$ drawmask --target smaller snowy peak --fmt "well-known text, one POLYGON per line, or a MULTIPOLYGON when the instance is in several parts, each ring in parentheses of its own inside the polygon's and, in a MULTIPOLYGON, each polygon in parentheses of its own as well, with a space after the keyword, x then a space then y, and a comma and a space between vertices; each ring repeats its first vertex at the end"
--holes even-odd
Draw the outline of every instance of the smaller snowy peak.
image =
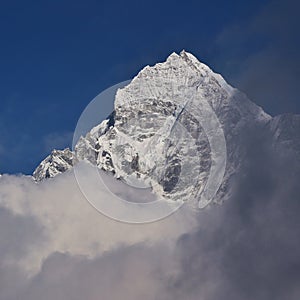
POLYGON ((36 181, 40 181, 46 178, 51 178, 72 168, 73 164, 74 155, 72 151, 68 148, 67 148, 63 150, 53 150, 49 156, 44 159, 33 173, 33 177, 36 181))

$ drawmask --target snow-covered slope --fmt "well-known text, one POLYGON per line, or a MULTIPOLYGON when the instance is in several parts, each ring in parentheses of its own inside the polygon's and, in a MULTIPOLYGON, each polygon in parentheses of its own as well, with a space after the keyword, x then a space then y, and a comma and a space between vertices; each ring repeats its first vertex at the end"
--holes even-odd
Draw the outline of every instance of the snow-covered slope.
POLYGON ((43 161, 35 171, 33 176, 38 181, 48 177, 52 177, 71 168, 74 160, 85 160, 112 174, 117 178, 122 179, 130 185, 150 187, 158 194, 169 199, 188 199, 192 194, 196 197, 200 194, 207 182, 210 170, 215 163, 210 145, 208 133, 203 128, 203 116, 196 110, 207 102, 216 114, 224 132, 227 149, 227 162, 225 176, 216 201, 224 200, 224 194, 228 195, 228 181, 238 171, 240 163, 243 157, 243 152, 240 141, 246 129, 252 126, 265 127, 271 123, 275 135, 275 121, 259 107, 249 100, 244 94, 228 85, 221 75, 215 73, 207 66, 196 59, 192 54, 183 51, 179 55, 173 52, 165 62, 157 64, 151 67, 147 66, 125 87, 118 90, 115 98, 114 111, 109 118, 91 130, 85 137, 81 137, 76 145, 74 154, 68 150, 60 151, 54 150, 52 154, 43 161))

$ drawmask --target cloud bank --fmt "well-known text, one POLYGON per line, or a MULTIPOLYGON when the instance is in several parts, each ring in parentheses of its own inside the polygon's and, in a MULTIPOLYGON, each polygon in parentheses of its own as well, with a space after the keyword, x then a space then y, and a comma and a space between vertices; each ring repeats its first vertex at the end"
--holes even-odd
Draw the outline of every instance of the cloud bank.
POLYGON ((55 299, 141 299, 152 300, 197 299, 214 300, 226 298, 236 300, 299 299, 300 295, 300 220, 299 183, 300 169, 297 163, 298 154, 292 155, 273 151, 269 140, 258 135, 249 133, 245 142, 247 158, 236 181, 233 196, 222 205, 215 205, 197 213, 186 206, 168 218, 151 224, 131 225, 114 221, 100 214, 88 204, 78 189, 73 173, 69 172, 36 185, 29 177, 5 176, 0 177, 0 299, 16 300, 55 299))

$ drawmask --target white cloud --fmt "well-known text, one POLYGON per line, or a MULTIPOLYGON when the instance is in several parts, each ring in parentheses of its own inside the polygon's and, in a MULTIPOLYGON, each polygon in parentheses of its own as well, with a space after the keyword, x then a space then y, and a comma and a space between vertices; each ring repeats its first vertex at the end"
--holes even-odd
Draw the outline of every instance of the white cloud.
MULTIPOLYGON (((175 240, 183 233, 191 230, 196 223, 193 219, 192 214, 186 217, 187 211, 183 209, 162 221, 142 225, 126 224, 109 219, 95 210, 82 195, 72 172, 68 172, 54 178, 37 184, 29 177, 3 175, 0 180, 0 207, 5 208, 6 212, 24 220, 36 223, 41 232, 41 236, 34 234, 35 239, 42 241, 31 245, 30 250, 14 258, 15 265, 24 270, 31 276, 39 272, 42 262, 51 254, 56 252, 67 253, 71 255, 83 255, 90 258, 95 258, 107 251, 123 245, 133 245, 139 243, 151 244, 163 241, 167 244, 175 240)), ((18 222, 14 222, 16 227, 18 222)))
POLYGON ((153 300, 201 299, 210 300, 222 299, 225 295, 233 300, 299 299, 299 211, 299 168, 291 158, 284 159, 274 155, 256 139, 250 142, 253 147, 248 154, 249 162, 238 182, 234 196, 222 206, 216 206, 195 214, 186 208, 159 222, 140 225, 130 225, 114 221, 98 213, 81 194, 72 171, 39 184, 34 183, 29 177, 5 176, 0 177, 0 300, 53 300, 92 300, 96 299, 153 300))

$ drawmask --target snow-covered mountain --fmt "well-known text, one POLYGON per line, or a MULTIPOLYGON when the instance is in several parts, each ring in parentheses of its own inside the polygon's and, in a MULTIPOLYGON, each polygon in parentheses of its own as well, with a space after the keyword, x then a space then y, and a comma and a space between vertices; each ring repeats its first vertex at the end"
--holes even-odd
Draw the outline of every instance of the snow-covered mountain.
POLYGON ((298 142, 293 141, 295 133, 290 131, 293 126, 299 129, 299 117, 291 116, 280 116, 273 118, 252 102, 241 92, 227 84, 221 75, 215 73, 207 66, 196 59, 192 54, 183 51, 179 55, 173 52, 165 62, 146 67, 125 87, 118 90, 115 97, 114 110, 110 116, 77 142, 74 153, 67 149, 61 151, 55 150, 38 166, 33 175, 37 181, 52 177, 69 169, 78 161, 85 160, 112 174, 117 178, 122 179, 130 185, 151 187, 154 192, 168 199, 181 199, 186 200, 192 195, 198 197, 207 183, 212 168, 218 163, 212 147, 211 133, 206 130, 203 122, 210 123, 200 111, 207 108, 204 103, 208 103, 216 115, 224 134, 227 150, 225 175, 215 201, 221 201, 229 196, 229 180, 238 172, 244 153, 241 142, 248 128, 266 128, 274 138, 274 142, 288 140, 299 150, 298 142))

